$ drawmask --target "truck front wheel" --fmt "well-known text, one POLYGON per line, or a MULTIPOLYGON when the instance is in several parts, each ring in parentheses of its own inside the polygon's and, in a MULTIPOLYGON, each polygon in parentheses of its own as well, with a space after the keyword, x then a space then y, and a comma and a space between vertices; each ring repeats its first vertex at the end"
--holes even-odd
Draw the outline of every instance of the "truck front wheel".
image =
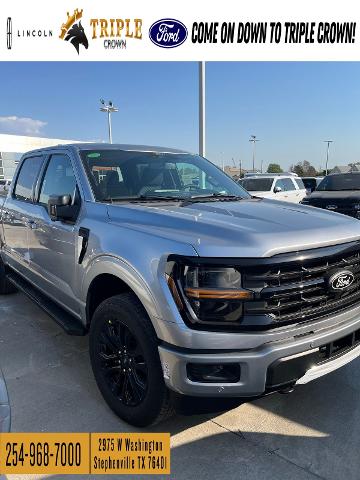
POLYGON ((138 427, 142 427, 157 423, 172 415, 172 409, 169 399, 169 393, 164 382, 158 350, 157 338, 150 320, 141 304, 133 293, 127 293, 114 296, 101 303, 96 310, 91 321, 90 336, 90 357, 94 375, 101 393, 112 410, 122 419, 128 423, 138 427))

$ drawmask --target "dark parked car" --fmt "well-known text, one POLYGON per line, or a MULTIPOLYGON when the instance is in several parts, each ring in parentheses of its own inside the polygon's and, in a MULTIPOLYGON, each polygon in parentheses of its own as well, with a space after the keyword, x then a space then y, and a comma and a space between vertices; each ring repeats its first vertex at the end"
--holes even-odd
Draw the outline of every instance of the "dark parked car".
POLYGON ((360 219, 360 173, 352 172, 353 173, 341 174, 330 174, 324 178, 314 192, 309 196, 302 200, 302 204, 313 206, 343 214, 360 219))
POLYGON ((307 193, 307 195, 309 195, 316 189, 323 179, 325 177, 303 177, 301 178, 305 186, 307 193))

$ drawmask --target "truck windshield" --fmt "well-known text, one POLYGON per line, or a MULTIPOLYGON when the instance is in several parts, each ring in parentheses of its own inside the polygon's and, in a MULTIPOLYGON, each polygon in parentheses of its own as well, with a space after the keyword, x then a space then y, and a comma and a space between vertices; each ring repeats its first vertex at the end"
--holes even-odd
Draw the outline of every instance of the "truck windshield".
POLYGON ((81 150, 80 154, 93 191, 97 201, 106 201, 154 198, 159 199, 186 199, 201 196, 231 196, 245 198, 251 197, 244 189, 213 164, 200 156, 183 153, 168 153, 129 151, 110 149, 100 149, 98 150, 81 150))
POLYGON ((360 174, 354 173, 347 174, 336 174, 330 175, 324 178, 318 186, 316 190, 319 191, 333 191, 356 190, 360 190, 360 174))
POLYGON ((242 180, 241 179, 241 183, 244 188, 248 191, 253 191, 257 192, 262 191, 270 191, 273 183, 274 178, 246 178, 242 180))

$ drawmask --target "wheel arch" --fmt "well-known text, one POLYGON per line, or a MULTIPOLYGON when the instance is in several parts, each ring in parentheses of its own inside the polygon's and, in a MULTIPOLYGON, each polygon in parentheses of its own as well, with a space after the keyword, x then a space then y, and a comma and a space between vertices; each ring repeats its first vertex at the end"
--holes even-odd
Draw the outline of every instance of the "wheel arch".
POLYGON ((84 278, 82 290, 85 301, 85 315, 87 327, 90 325, 92 316, 95 310, 100 303, 111 296, 127 292, 132 292, 138 299, 151 319, 160 316, 155 300, 147 283, 134 268, 124 261, 115 257, 107 256, 103 256, 97 258, 88 269, 84 278))

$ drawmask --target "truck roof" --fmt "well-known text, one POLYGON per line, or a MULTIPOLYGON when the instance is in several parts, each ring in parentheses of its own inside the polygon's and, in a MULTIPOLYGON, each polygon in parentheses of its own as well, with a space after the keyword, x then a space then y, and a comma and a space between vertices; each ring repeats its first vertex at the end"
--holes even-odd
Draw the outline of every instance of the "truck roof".
POLYGON ((271 173, 257 173, 249 172, 244 174, 244 178, 249 178, 258 177, 262 178, 273 177, 298 177, 297 173, 291 172, 271 173))
POLYGON ((52 150, 57 149, 67 149, 71 148, 77 151, 80 150, 119 150, 128 151, 151 152, 163 153, 182 154, 189 154, 188 151, 166 147, 146 145, 126 144, 93 143, 89 142, 90 143, 76 143, 64 144, 40 148, 30 151, 33 152, 40 152, 52 150))

